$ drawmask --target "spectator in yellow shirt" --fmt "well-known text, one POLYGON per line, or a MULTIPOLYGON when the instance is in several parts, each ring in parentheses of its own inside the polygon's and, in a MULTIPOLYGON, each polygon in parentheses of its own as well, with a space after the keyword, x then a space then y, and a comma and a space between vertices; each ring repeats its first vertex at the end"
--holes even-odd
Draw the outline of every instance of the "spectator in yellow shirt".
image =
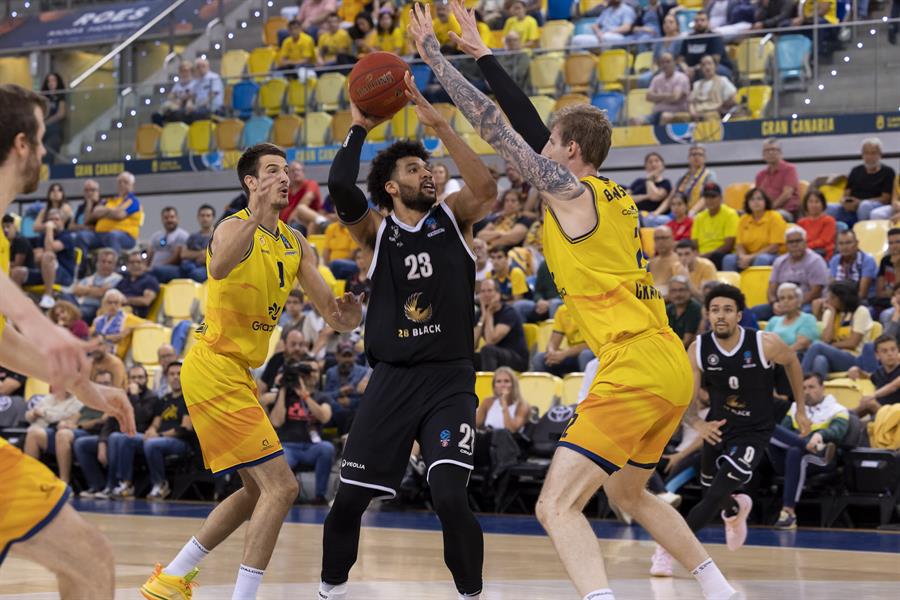
POLYGON ((780 213, 772 209, 772 202, 762 189, 753 188, 745 195, 744 210, 745 214, 739 219, 736 241, 736 254, 730 254, 724 257, 722 264, 724 271, 741 271, 750 266, 770 266, 784 249, 783 245, 786 223, 780 213))
POLYGON ((553 321, 553 330, 546 351, 536 353, 533 359, 532 367, 533 371, 548 372, 561 377, 572 372, 583 372, 587 364, 594 358, 594 354, 588 347, 574 319, 570 314, 566 306, 562 305, 555 313, 553 321), (563 340, 567 343, 566 349, 561 348, 563 340))
POLYGON ((340 221, 329 224, 325 231, 325 239, 322 250, 322 262, 328 265, 334 275, 338 279, 348 279, 356 274, 358 267, 352 258, 353 252, 358 246, 353 240, 347 227, 340 221))
POLYGON ((516 266, 511 266, 508 254, 508 247, 494 247, 489 253, 492 269, 487 278, 495 281, 502 300, 506 302, 523 299, 530 294, 530 290, 525 273, 522 269, 516 266))
POLYGON ((312 37, 303 31, 301 22, 295 19, 289 23, 290 36, 284 39, 277 57, 278 70, 289 71, 305 66, 313 66, 316 62, 315 43, 312 37))
POLYGON ((736 237, 739 218, 736 211, 729 207, 722 205, 722 191, 719 185, 715 183, 705 183, 702 193, 706 208, 697 215, 693 223, 691 237, 698 242, 700 255, 712 261, 717 268, 721 268, 723 257, 733 252, 736 237))
POLYGON ((316 65, 321 66, 339 64, 348 64, 354 62, 353 51, 353 42, 347 31, 341 28, 341 20, 337 13, 332 13, 326 19, 319 33, 316 49, 316 65))
POLYGON ((515 0, 510 5, 510 9, 511 16, 506 21, 503 30, 504 37, 511 31, 517 32, 524 46, 531 48, 535 48, 539 46, 540 40, 540 33, 538 24, 535 18, 527 15, 525 3, 523 0, 515 0))
POLYGON ((380 11, 376 28, 365 37, 365 50, 368 52, 381 51, 393 53, 399 55, 405 54, 406 42, 402 31, 397 25, 395 17, 392 11, 388 8, 385 8, 380 11))
POLYGON ((82 246, 90 250, 102 247, 112 248, 117 254, 135 247, 144 216, 140 201, 134 193, 135 177, 131 172, 123 171, 117 178, 117 196, 94 208, 86 220, 86 225, 93 225, 93 230, 80 231, 82 246))
POLYGON ((458 35, 461 35, 461 28, 455 17, 451 14, 449 4, 440 3, 436 3, 432 5, 433 7, 435 16, 432 23, 436 37, 440 44, 443 52, 457 52, 456 45, 451 39, 450 32, 454 32, 458 35))

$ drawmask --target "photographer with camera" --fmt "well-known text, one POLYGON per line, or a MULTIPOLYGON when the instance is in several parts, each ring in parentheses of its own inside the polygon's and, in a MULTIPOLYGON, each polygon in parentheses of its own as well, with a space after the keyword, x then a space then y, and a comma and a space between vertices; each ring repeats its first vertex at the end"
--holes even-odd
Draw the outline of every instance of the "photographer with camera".
POLYGON ((273 388, 260 399, 264 406, 272 404, 269 415, 272 424, 275 428, 284 449, 284 455, 292 471, 298 465, 315 466, 315 498, 311 503, 317 505, 327 505, 326 496, 331 469, 334 460, 335 448, 330 442, 321 439, 321 426, 332 419, 332 408, 326 401, 318 402, 311 393, 316 390, 321 375, 317 363, 287 360, 275 379, 273 388))
MULTIPOLYGON (((274 389, 276 376, 282 371, 285 363, 290 362, 314 362, 314 357, 310 352, 305 337, 299 328, 283 330, 281 338, 284 346, 284 350, 273 355, 268 362, 257 380, 260 396, 274 389)), ((267 406, 264 401, 263 406, 267 406)))

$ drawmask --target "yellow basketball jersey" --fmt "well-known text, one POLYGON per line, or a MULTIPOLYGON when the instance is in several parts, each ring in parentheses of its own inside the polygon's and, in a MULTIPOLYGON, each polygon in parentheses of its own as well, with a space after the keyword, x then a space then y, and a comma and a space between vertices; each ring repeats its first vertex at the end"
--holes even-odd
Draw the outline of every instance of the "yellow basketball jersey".
MULTIPOLYGON (((0 231, 0 270, 8 276, 9 270, 10 248, 9 241, 4 234, 0 231)), ((0 313, 0 336, 2 336, 6 322, 5 316, 0 313)))
MULTIPOLYGON (((223 279, 219 280, 209 277, 207 303, 204 323, 198 328, 198 340, 217 353, 232 356, 248 364, 250 368, 257 368, 266 360, 270 337, 277 324, 287 297, 294 285, 302 256, 302 249, 296 233, 279 219, 275 233, 259 226, 243 260, 223 279)), ((228 218, 245 220, 251 215, 248 208, 228 218)), ((209 264, 211 247, 206 258, 209 264)))
POLYGON ((590 348, 599 356, 607 345, 622 342, 642 333, 668 327, 664 302, 646 268, 648 259, 643 253, 639 235, 638 210, 633 200, 622 186, 602 177, 587 177, 581 180, 593 193, 598 220, 597 226, 590 232, 576 239, 569 238, 563 231, 551 209, 547 210, 543 230, 544 256, 557 288, 590 348))

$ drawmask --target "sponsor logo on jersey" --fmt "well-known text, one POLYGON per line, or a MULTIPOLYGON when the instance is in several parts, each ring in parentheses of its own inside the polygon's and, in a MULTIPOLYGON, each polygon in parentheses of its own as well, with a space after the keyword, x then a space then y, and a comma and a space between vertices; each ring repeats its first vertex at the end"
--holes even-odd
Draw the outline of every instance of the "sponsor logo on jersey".
POLYGON ((632 205, 627 208, 622 210, 621 213, 624 216, 635 216, 639 214, 639 212, 636 206, 632 205))
POLYGON ((277 303, 273 303, 272 305, 268 307, 268 313, 270 317, 273 321, 277 319, 281 309, 277 303))
POLYGON ((360 470, 366 470, 366 466, 363 464, 345 460, 347 459, 342 459, 341 463, 341 467, 344 468, 344 467, 357 469, 360 470))
POLYGON ((753 356, 751 351, 748 350, 744 352, 743 357, 744 364, 741 367, 745 369, 750 368, 755 368, 757 365, 753 361, 753 356))
POLYGON ((415 323, 426 323, 430 321, 433 314, 432 305, 420 306, 420 302, 423 296, 423 292, 415 292, 408 297, 404 305, 404 311, 406 318, 415 323))
POLYGON ((261 445, 261 451, 267 451, 271 449, 271 445, 268 439, 263 439, 261 445))
POLYGON ((718 355, 714 354, 710 354, 707 360, 710 366, 715 366, 719 364, 719 359, 718 355))
POLYGON ((251 326, 252 330, 255 331, 271 332, 275 330, 276 325, 273 324, 263 323, 259 321, 254 321, 251 326))
POLYGON ((425 226, 429 232, 425 235, 429 238, 433 237, 442 233, 446 230, 443 227, 439 228, 437 222, 433 216, 429 216, 425 222, 425 226))
POLYGON ((450 430, 445 429, 440 432, 440 442, 441 446, 445 448, 449 446, 450 442, 451 434, 450 430))
POLYGON ((290 243, 287 238, 284 234, 281 234, 281 241, 282 241, 285 248, 289 250, 293 248, 293 247, 290 243))
POLYGON ((751 412, 744 401, 737 395, 730 395, 726 397, 724 404, 724 408, 735 415, 747 417, 751 416, 751 412))
POLYGON ((395 225, 391 225, 391 233, 388 238, 389 241, 393 243, 399 248, 403 246, 403 242, 399 240, 400 234, 400 230, 398 226, 394 224, 395 225))

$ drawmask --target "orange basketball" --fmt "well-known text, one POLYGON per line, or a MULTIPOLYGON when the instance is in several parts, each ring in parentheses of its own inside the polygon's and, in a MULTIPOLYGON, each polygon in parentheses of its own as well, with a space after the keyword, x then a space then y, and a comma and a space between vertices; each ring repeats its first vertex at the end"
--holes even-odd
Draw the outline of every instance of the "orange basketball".
POLYGON ((353 68, 349 77, 349 98, 367 115, 379 117, 390 117, 408 103, 405 93, 404 74, 410 70, 406 62, 396 55, 388 52, 374 52, 361 59, 353 68))

